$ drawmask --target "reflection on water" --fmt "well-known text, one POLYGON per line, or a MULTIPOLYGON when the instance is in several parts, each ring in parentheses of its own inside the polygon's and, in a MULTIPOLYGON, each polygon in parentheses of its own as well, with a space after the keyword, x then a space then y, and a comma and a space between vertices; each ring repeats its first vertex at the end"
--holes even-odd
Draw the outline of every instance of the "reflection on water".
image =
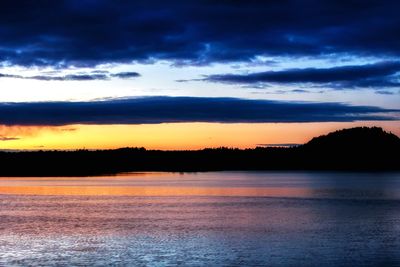
POLYGON ((106 177, 64 178, 0 178, 0 265, 91 265, 172 266, 178 265, 205 266, 375 266, 400 265, 400 180, 400 174, 326 173, 223 172, 188 174, 160 173, 130 174, 106 177))

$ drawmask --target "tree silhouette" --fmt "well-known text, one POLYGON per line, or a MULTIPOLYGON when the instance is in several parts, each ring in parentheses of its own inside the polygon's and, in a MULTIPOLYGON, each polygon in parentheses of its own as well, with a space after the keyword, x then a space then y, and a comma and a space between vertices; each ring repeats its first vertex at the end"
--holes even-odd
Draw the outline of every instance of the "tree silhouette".
POLYGON ((254 149, 218 148, 209 148, 193 151, 173 151, 147 150, 143 148, 123 148, 111 150, 44 151, 20 152, 0 152, 0 176, 83 176, 109 174, 115 174, 121 172, 144 171, 211 171, 234 170, 371 170, 381 171, 400 170, 400 138, 377 127, 358 127, 338 131, 314 138, 306 144, 294 147, 258 147, 254 149))

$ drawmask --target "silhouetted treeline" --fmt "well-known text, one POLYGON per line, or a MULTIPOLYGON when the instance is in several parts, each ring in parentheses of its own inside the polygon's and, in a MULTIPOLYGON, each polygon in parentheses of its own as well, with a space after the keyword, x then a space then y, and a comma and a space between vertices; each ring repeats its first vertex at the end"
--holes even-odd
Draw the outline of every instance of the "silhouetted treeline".
POLYGON ((251 170, 380 170, 388 171, 395 170, 400 170, 400 139, 396 136, 376 127, 370 128, 361 127, 338 131, 324 136, 315 138, 306 144, 299 146, 287 148, 266 148, 260 147, 253 149, 234 149, 226 148, 206 149, 194 151, 170 151, 148 150, 141 148, 124 148, 113 150, 101 150, 91 151, 87 150, 67 151, 4 152, 0 152, 0 176, 81 176, 107 174, 136 171, 174 171, 178 172, 193 171, 251 170))

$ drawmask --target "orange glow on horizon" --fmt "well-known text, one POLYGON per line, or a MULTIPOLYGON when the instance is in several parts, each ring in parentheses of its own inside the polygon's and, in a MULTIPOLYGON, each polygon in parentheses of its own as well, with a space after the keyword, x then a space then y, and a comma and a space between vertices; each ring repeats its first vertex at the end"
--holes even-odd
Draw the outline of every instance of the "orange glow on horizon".
POLYGON ((312 123, 236 123, 232 124, 220 123, 177 123, 130 125, 72 125, 56 127, 43 126, 0 126, 0 137, 4 140, 0 142, 0 149, 103 149, 110 149, 124 147, 144 147, 148 149, 179 150, 201 149, 207 147, 226 147, 253 148, 259 145, 266 144, 305 143, 313 137, 328 133, 335 130, 359 126, 379 126, 400 136, 400 122, 388 121, 380 122, 312 123))

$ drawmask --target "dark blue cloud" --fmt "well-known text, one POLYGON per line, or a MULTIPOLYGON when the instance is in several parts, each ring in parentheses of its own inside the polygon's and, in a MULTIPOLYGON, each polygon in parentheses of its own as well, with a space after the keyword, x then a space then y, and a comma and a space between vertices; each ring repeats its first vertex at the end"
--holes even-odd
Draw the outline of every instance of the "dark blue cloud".
POLYGON ((48 81, 86 81, 101 80, 105 80, 109 79, 109 76, 104 74, 67 74, 69 75, 57 76, 38 75, 36 76, 26 76, 28 77, 21 76, 21 78, 26 79, 30 79, 48 81))
POLYGON ((316 68, 290 69, 278 71, 269 71, 245 74, 221 74, 208 76, 205 80, 215 82, 248 84, 271 83, 294 84, 304 83, 321 84, 329 87, 342 89, 360 87, 380 88, 385 87, 400 87, 400 62, 381 62, 373 64, 349 66, 343 66, 327 68, 316 68))
POLYGON ((294 102, 262 100, 255 100, 232 98, 207 98, 185 97, 142 97, 130 99, 119 99, 89 102, 58 102, 0 103, 0 124, 9 125, 56 125, 79 124, 136 124, 182 122, 223 122, 227 123, 246 122, 334 122, 363 120, 393 120, 398 119, 389 113, 399 111, 370 106, 353 106, 341 103, 328 103, 294 102))
POLYGON ((339 53, 380 56, 400 56, 400 17, 398 13, 400 2, 395 0, 379 1, 367 1, 363 0, 345 1, 328 0, 324 1, 314 0, 263 1, 253 0, 225 1, 197 0, 192 1, 174 0, 151 0, 145 1, 115 0, 36 0, 3 0, 0 6, 0 61, 13 65, 91 66, 102 63, 165 59, 191 63, 204 63, 249 60, 258 55, 287 56, 318 56, 339 53))
POLYGON ((44 74, 32 76, 13 75, 9 74, 4 74, 0 73, 0 78, 28 79, 46 81, 85 81, 104 80, 108 80, 111 78, 127 79, 139 77, 141 75, 136 72, 130 72, 110 73, 106 71, 93 71, 89 73, 72 74, 60 75, 49 75, 44 74))
POLYGON ((0 73, 0 78, 20 78, 23 76, 18 75, 6 74, 0 73))
POLYGON ((111 74, 112 77, 116 77, 122 79, 126 79, 135 78, 140 76, 140 74, 136 72, 119 72, 121 73, 117 73, 111 74))
POLYGON ((391 91, 383 90, 378 91, 374 92, 377 94, 386 95, 395 95, 395 92, 391 91))

